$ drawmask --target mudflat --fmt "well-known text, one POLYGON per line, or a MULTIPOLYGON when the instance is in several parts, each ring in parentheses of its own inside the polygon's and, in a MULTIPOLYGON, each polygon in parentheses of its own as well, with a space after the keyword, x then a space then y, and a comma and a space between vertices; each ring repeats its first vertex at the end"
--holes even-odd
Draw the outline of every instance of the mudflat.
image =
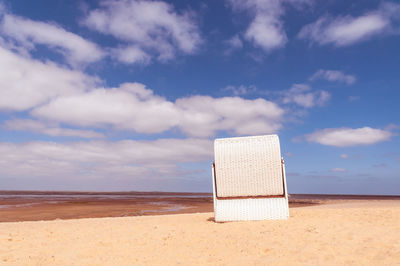
MULTIPOLYGON (((208 193, 187 193, 153 192, 63 192, 29 191, 0 191, 0 222, 27 221, 33 221, 63 219, 94 218, 107 217, 118 217, 186 213, 213 212, 212 194, 208 193)), ((289 206, 294 207, 305 206, 317 204, 328 204, 330 200, 324 198, 326 196, 306 195, 292 195, 289 206)))

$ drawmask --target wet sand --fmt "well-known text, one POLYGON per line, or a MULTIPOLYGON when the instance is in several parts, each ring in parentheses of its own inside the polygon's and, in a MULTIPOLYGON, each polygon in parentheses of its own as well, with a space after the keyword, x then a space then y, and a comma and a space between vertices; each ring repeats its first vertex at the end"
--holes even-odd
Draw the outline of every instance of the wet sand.
POLYGON ((318 204, 306 207, 290 209, 290 216, 289 220, 244 222, 214 223, 212 212, 204 213, 109 218, 78 219, 49 221, 0 223, 0 264, 11 265, 400 265, 400 201, 391 199, 383 200, 350 199, 336 200, 331 199, 328 204, 318 204))
POLYGON ((64 219, 114 217, 137 216, 146 215, 188 213, 199 212, 211 212, 213 207, 211 194, 207 193, 196 194, 194 193, 158 193, 147 192, 113 193, 96 193, 48 192, 24 192, 12 193, 0 192, 0 222, 49 220, 64 219))
MULTIPOLYGON (((116 217, 151 215, 159 215, 185 213, 194 213, 213 212, 212 194, 208 193, 179 193, 157 192, 57 192, 35 191, 0 191, 0 222, 32 221, 66 219, 116 217)), ((328 205, 350 200, 355 201, 394 200, 398 199, 400 202, 400 196, 370 196, 348 195, 317 195, 295 194, 289 196, 291 208, 318 205, 328 205)))

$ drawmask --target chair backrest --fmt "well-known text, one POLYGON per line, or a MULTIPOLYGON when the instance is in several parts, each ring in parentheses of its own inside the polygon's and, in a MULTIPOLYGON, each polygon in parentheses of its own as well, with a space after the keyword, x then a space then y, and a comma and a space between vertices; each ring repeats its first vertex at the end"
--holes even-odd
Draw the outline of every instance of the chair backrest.
POLYGON ((284 188, 279 139, 277 135, 259 136, 216 139, 214 143, 215 163, 215 176, 216 196, 221 198, 225 197, 268 196, 275 196, 284 195, 284 188))

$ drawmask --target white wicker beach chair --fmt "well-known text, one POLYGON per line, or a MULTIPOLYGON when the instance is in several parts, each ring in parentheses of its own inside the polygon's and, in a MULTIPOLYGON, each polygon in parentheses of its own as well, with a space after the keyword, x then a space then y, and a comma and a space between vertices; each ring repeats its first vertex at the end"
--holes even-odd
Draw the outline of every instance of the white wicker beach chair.
POLYGON ((253 220, 278 219, 285 219, 289 218, 288 198, 286 186, 286 182, 284 162, 281 156, 279 140, 277 135, 230 138, 216 139, 214 145, 215 160, 212 167, 213 185, 213 193, 215 222, 228 221, 253 220))

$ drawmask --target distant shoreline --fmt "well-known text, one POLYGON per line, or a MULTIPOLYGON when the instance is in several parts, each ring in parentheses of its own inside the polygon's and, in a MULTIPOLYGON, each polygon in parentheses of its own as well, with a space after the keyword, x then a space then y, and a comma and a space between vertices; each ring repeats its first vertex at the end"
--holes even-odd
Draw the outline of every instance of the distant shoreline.
POLYGON ((64 191, 32 190, 0 190, 0 195, 15 194, 24 194, 47 195, 81 195, 79 194, 86 195, 204 195, 208 195, 212 196, 212 193, 204 192, 174 192, 152 191, 64 191))
MULTIPOLYGON (((212 193, 208 192, 176 192, 154 191, 68 191, 26 190, 0 190, 0 197, 4 195, 91 195, 95 196, 100 195, 120 195, 135 196, 152 195, 185 196, 202 196, 206 197, 208 196, 212 197, 212 193)), ((400 195, 385 195, 363 194, 312 194, 294 193, 289 195, 289 197, 295 199, 355 199, 360 200, 365 199, 369 200, 370 199, 400 199, 400 195)))

